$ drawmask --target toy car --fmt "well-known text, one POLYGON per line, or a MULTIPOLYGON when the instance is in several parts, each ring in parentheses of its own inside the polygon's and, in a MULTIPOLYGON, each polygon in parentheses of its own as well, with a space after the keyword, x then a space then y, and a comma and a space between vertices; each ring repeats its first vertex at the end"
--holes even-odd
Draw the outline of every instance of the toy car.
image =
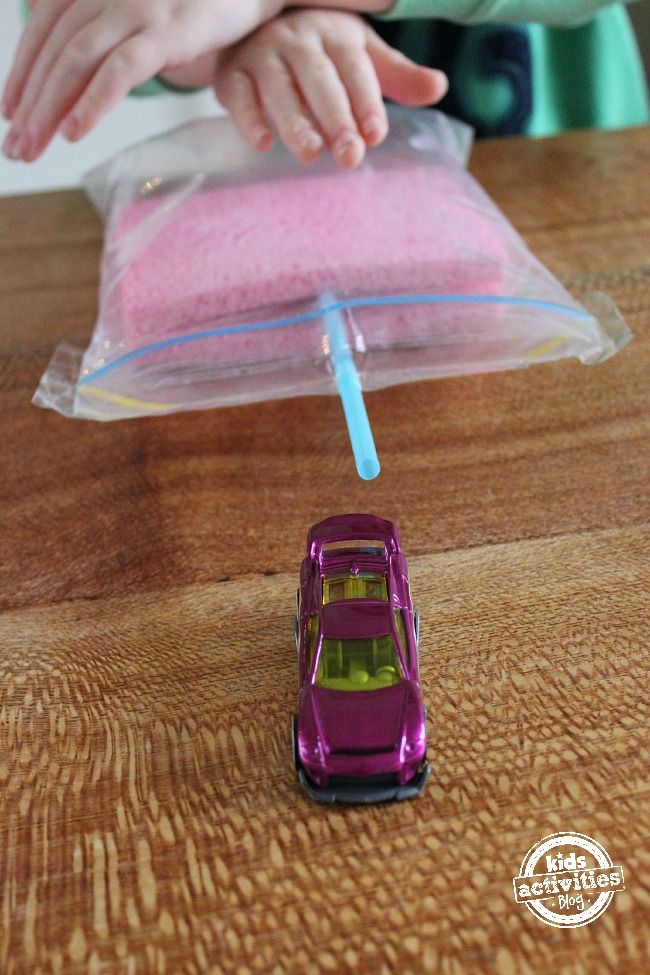
POLYGON ((418 642, 418 614, 412 609, 406 558, 401 554, 397 530, 391 522, 365 513, 334 516, 313 526, 308 534, 307 553, 301 567, 295 630, 299 669, 299 705, 293 728, 294 758, 298 776, 307 794, 316 801, 362 803, 411 798, 422 791, 431 769, 426 760, 426 725, 419 679, 418 642))

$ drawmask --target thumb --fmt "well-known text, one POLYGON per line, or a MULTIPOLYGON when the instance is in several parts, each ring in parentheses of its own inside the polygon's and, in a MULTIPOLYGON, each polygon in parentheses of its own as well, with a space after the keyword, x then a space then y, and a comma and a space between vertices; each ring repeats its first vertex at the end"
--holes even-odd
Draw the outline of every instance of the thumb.
POLYGON ((447 76, 441 71, 419 65, 387 44, 375 32, 369 31, 367 49, 377 75, 383 95, 403 105, 416 106, 433 104, 441 100, 447 92, 449 86, 447 76))

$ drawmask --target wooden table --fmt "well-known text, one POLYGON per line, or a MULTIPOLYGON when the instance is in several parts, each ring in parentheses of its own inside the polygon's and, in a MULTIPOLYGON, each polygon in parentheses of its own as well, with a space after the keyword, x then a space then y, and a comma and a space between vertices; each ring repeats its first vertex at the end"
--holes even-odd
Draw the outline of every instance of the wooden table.
POLYGON ((519 372, 413 385, 367 396, 384 472, 368 485, 355 477, 339 405, 334 398, 305 399, 114 424, 67 420, 29 405, 40 375, 59 340, 86 343, 95 313, 101 226, 80 191, 0 200, 2 349, 0 383, 3 423, 0 696, 0 973, 35 973, 336 975, 646 973, 650 970, 649 567, 650 377, 650 130, 571 135, 552 140, 486 142, 475 149, 473 169, 535 250, 576 293, 600 288, 613 295, 637 337, 621 354, 597 367, 567 361, 519 372), (299 791, 291 764, 289 722, 297 699, 292 604, 307 528, 314 520, 345 509, 373 510, 399 522, 422 620, 423 678, 434 772, 428 791, 417 801, 384 807, 330 809, 311 804, 299 791), (514 901, 512 883, 527 849, 554 831, 580 831, 596 838, 625 869, 626 888, 595 923, 565 931, 543 924, 514 901))

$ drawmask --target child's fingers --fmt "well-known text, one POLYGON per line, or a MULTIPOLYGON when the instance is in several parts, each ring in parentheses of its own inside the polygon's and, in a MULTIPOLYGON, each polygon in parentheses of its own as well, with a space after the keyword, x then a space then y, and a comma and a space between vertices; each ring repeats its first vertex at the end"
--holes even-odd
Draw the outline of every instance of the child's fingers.
POLYGON ((132 89, 143 83, 162 70, 167 60, 165 48, 161 40, 151 32, 143 31, 131 36, 114 48, 98 68, 78 100, 63 121, 61 130, 65 137, 72 141, 78 140, 90 131, 106 113, 121 101, 132 89))
POLYGON ((354 167, 362 161, 365 150, 365 143, 359 134, 346 89, 333 62, 322 48, 304 46, 284 51, 290 69, 296 78, 302 95, 321 131, 325 137, 333 157, 344 166, 354 167))
POLYGON ((383 94, 401 104, 415 106, 435 103, 444 97, 448 89, 448 80, 443 72, 418 65, 400 52, 392 48, 369 29, 368 36, 367 49, 375 69, 383 94))
POLYGON ((326 49, 337 70, 347 94, 351 108, 362 136, 369 147, 378 146, 388 134, 388 118, 376 72, 369 56, 365 50, 361 51, 347 47, 339 48, 328 45, 326 49))
POLYGON ((39 4, 29 18, 16 50, 11 70, 6 81, 2 99, 3 114, 11 119, 20 100, 24 85, 34 61, 60 17, 75 0, 49 0, 39 4))
POLYGON ((42 102, 52 96, 52 86, 80 74, 86 75, 101 56, 119 40, 119 35, 108 39, 109 43, 105 43, 101 31, 96 29, 89 34, 85 29, 91 22, 101 22, 96 16, 102 9, 98 0, 93 0, 88 4, 74 4, 64 12, 33 63, 19 102, 14 112, 9 137, 9 141, 15 149, 13 155, 21 156, 25 153, 18 147, 22 144, 39 141, 42 123, 34 119, 42 102))
POLYGON ((229 112, 235 124, 245 139, 253 148, 264 151, 270 148, 273 142, 273 135, 265 118, 254 81, 245 70, 238 68, 227 68, 222 72, 218 72, 215 88, 216 95, 221 103, 229 112))
POLYGON ((317 158, 323 147, 323 141, 306 112, 291 75, 286 65, 278 58, 268 58, 256 68, 256 79, 266 113, 274 124, 282 140, 290 151, 302 162, 312 162, 317 158))
POLYGON ((56 132, 63 118, 79 97, 97 68, 120 39, 115 28, 107 28, 99 17, 82 29, 65 48, 49 71, 45 82, 36 93, 36 98, 23 123, 15 153, 27 161, 32 161, 40 155, 56 132))

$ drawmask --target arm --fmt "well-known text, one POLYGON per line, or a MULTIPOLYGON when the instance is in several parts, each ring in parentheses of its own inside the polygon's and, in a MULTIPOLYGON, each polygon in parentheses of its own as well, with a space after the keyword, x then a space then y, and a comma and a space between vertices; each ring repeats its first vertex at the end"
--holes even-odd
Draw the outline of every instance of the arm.
POLYGON ((613 4, 616 0, 396 0, 390 3, 383 0, 301 0, 303 6, 333 7, 363 11, 382 15, 388 19, 439 18, 466 25, 488 23, 531 22, 551 26, 560 26, 581 23, 590 19, 602 9, 613 4))

